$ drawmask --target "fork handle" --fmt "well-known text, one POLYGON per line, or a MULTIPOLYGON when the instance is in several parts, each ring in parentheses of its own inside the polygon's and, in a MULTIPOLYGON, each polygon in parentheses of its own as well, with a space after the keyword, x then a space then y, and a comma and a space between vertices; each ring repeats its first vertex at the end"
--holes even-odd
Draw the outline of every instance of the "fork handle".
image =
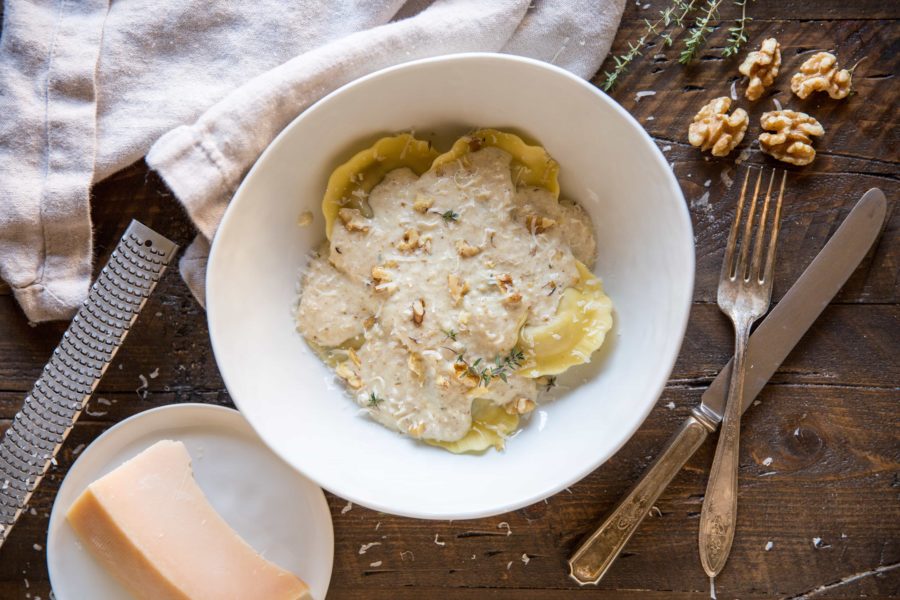
POLYGON ((717 425, 695 409, 694 414, 688 417, 650 468, 597 530, 586 539, 569 560, 570 576, 581 585, 596 584, 605 574, 648 513, 650 509, 674 477, 717 425))
POLYGON ((737 512, 737 486, 739 462, 739 446, 745 370, 745 352, 749 340, 751 319, 735 320, 735 354, 725 412, 701 511, 699 534, 699 550, 702 565, 708 577, 714 577, 720 573, 728 558, 734 537, 737 512))

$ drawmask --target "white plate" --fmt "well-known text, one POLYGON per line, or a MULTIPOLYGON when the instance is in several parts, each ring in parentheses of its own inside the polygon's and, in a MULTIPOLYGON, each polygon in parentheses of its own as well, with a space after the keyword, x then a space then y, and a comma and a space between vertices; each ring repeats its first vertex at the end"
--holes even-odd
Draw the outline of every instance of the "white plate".
POLYGON ((199 404, 180 404, 149 410, 122 421, 95 440, 81 455, 68 472, 54 503, 49 524, 47 554, 50 581, 57 600, 129 600, 133 598, 93 558, 82 545, 64 516, 68 508, 89 484, 158 441, 165 439, 182 441, 190 452, 195 478, 212 505, 241 537, 268 559, 301 577, 309 585, 315 600, 325 599, 332 571, 334 545, 331 515, 322 490, 287 465, 265 447, 237 410, 199 404))

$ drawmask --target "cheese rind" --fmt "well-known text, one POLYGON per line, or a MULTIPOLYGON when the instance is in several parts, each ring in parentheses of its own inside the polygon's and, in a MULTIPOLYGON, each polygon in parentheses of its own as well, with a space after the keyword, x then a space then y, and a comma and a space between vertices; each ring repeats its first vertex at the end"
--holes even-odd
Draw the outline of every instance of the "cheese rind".
POLYGON ((95 556, 136 598, 160 600, 239 599, 306 600, 310 598, 307 585, 293 574, 264 559, 237 534, 212 507, 193 478, 190 456, 183 443, 164 439, 90 485, 68 510, 67 519, 85 544, 95 556))

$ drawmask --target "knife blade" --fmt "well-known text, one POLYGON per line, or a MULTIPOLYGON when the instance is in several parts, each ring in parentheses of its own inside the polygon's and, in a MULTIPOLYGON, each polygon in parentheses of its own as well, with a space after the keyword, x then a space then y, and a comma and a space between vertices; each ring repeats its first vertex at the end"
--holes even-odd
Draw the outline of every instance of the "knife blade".
MULTIPOLYGON (((751 336, 747 352, 747 371, 745 375, 743 412, 747 410, 778 367, 849 278, 873 245, 883 227, 887 209, 885 196, 878 188, 866 192, 812 262, 759 326, 751 336)), ((730 360, 702 396, 700 404, 685 421, 656 460, 599 528, 585 540, 569 560, 570 576, 581 585, 596 584, 606 573, 655 502, 673 478, 722 420, 731 368, 730 360)))
MULTIPOLYGON (((847 281, 872 246, 883 226, 886 214, 886 199, 881 190, 874 188, 865 193, 835 233, 799 278, 756 329, 747 352, 747 372, 745 376, 743 412, 747 411, 755 398, 797 343, 847 281)), ((721 422, 725 407, 732 362, 729 361, 702 396, 700 410, 717 423, 721 422)))
POLYGON ((87 298, 79 309, 18 413, 0 441, 0 548, 6 539, 75 423, 146 301, 177 249, 178 245, 133 219, 90 289, 87 298))

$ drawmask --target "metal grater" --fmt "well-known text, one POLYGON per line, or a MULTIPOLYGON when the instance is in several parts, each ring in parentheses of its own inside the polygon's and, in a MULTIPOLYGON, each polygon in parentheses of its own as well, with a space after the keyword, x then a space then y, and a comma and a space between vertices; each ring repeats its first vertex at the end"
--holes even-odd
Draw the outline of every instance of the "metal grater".
POLYGON ((29 395, 0 443, 0 547, 2 545, 80 414, 177 248, 176 244, 136 221, 132 221, 90 290, 88 297, 78 311, 29 395))

